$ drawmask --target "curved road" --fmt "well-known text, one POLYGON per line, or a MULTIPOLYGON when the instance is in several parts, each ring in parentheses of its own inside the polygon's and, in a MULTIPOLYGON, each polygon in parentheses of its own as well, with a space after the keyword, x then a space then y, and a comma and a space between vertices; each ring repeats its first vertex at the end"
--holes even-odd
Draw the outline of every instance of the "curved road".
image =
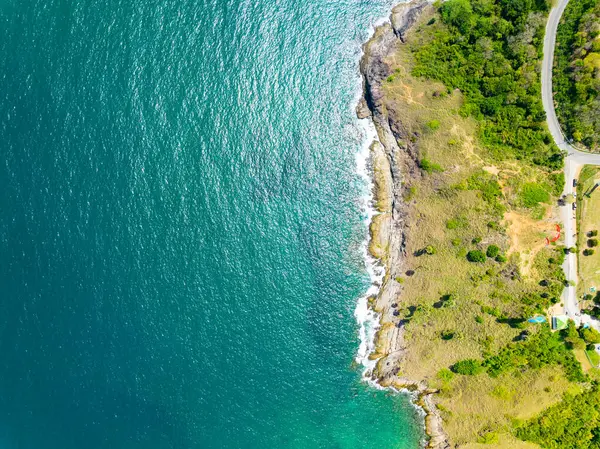
MULTIPOLYGON (((570 0, 559 0, 557 5, 550 11, 545 34, 543 51, 544 55, 541 74, 542 94, 543 105, 547 116, 547 122, 549 130, 557 146, 568 154, 565 160, 565 186, 563 195, 575 194, 573 183, 583 165, 600 165, 600 154, 593 154, 579 151, 567 142, 562 132, 555 112, 552 85, 552 73, 557 27, 564 10, 570 0)), ((600 322, 586 315, 580 316, 579 306, 576 293, 576 287, 570 286, 563 291, 563 302, 566 315, 575 320, 576 323, 588 322, 600 330, 600 322)), ((572 247, 576 245, 576 220, 575 213, 569 205, 561 207, 561 216, 566 247, 572 247)), ((577 282, 577 254, 568 254, 563 265, 567 279, 577 282)))

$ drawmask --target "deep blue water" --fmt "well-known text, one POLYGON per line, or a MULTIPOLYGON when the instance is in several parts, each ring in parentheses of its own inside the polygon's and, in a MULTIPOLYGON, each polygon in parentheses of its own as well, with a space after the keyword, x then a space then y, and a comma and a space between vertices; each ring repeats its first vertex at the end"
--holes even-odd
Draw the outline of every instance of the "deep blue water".
POLYGON ((371 24, 388 12, 393 0, 106 0, 5 0, 0 3, 0 449, 324 448, 329 449, 415 449, 421 436, 420 423, 406 398, 374 390, 360 381, 360 370, 352 364, 359 342, 353 311, 369 283, 360 249, 366 232, 360 198, 366 186, 356 172, 355 157, 365 139, 352 110, 360 82, 357 69, 362 42, 368 38, 371 24))

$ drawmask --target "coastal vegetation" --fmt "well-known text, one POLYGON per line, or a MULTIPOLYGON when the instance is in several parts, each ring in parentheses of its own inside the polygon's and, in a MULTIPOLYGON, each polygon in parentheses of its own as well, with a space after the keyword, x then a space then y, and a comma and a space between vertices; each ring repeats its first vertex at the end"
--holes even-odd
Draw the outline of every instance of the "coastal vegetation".
POLYGON ((553 85, 555 102, 559 105, 556 109, 558 117, 567 136, 572 139, 585 145, 593 151, 600 151, 600 0, 580 0, 569 2, 562 16, 557 33, 557 44, 555 52, 555 67, 553 73, 553 85))
POLYGON ((528 421, 518 429, 517 435, 522 439, 540 444, 543 448, 571 448, 590 449, 600 447, 600 389, 597 383, 589 391, 575 395, 567 394, 560 403, 551 407, 535 418, 528 421))
POLYGON ((578 260, 579 277, 578 290, 579 295, 593 294, 600 289, 600 251, 596 251, 598 244, 598 231, 600 227, 600 187, 600 168, 593 166, 584 166, 581 172, 577 188, 577 221, 579 229, 577 242, 580 256, 578 260))
MULTIPOLYGON (((532 440, 544 447, 568 448, 568 443, 550 447, 535 432, 535 421, 552 407, 589 390, 590 383, 600 375, 590 364, 583 369, 580 360, 597 336, 575 330, 571 324, 564 332, 552 332, 548 323, 530 322, 531 317, 547 317, 548 309, 560 303, 560 294, 567 283, 561 266, 567 249, 545 238, 556 235, 557 200, 563 188, 562 155, 547 132, 541 99, 538 69, 548 4, 545 0, 510 1, 502 0, 450 0, 427 7, 387 60, 390 74, 382 85, 385 122, 390 124, 397 145, 414 159, 414 169, 404 169, 403 186, 405 243, 401 281, 395 286, 400 292, 391 314, 384 315, 381 333, 401 328, 404 343, 394 373, 400 378, 423 382, 437 390, 436 401, 451 443, 459 447, 533 448, 532 440)), ((377 342, 378 371, 389 370, 390 345, 380 337, 377 342)), ((376 219, 371 231, 375 241, 380 227, 376 219)))
POLYGON ((527 159, 552 170, 562 166, 562 156, 557 148, 553 145, 544 125, 545 115, 541 99, 541 87, 537 68, 542 52, 544 28, 549 4, 546 0, 525 1, 451 0, 439 5, 439 19, 428 26, 427 34, 435 38, 420 42, 414 48, 415 65, 412 70, 413 75, 438 80, 448 89, 460 89, 464 96, 459 112, 462 116, 470 116, 479 120, 478 133, 479 141, 487 150, 490 155, 498 159, 527 159))

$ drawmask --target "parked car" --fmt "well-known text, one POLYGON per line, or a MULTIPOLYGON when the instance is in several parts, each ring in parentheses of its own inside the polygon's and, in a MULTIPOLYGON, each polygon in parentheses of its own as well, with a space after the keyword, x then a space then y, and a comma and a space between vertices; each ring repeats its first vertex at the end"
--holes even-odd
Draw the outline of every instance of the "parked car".
POLYGON ((577 180, 575 179, 573 179, 573 187, 577 187, 577 180))
POLYGON ((575 210, 576 210, 577 206, 576 203, 573 203, 572 205, 572 209, 575 210))

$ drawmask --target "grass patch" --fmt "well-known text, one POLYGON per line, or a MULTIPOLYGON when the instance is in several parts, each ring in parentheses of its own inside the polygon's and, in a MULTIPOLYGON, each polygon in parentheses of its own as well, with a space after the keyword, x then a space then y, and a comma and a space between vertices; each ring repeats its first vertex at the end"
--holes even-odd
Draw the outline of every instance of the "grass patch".
POLYGON ((540 203, 549 203, 550 199, 550 195, 548 191, 542 185, 535 183, 527 183, 524 184, 520 193, 520 199, 524 207, 531 208, 536 206, 540 203))
POLYGON ((593 367, 597 368, 600 364, 600 355, 594 350, 586 350, 586 354, 589 360, 593 367))

